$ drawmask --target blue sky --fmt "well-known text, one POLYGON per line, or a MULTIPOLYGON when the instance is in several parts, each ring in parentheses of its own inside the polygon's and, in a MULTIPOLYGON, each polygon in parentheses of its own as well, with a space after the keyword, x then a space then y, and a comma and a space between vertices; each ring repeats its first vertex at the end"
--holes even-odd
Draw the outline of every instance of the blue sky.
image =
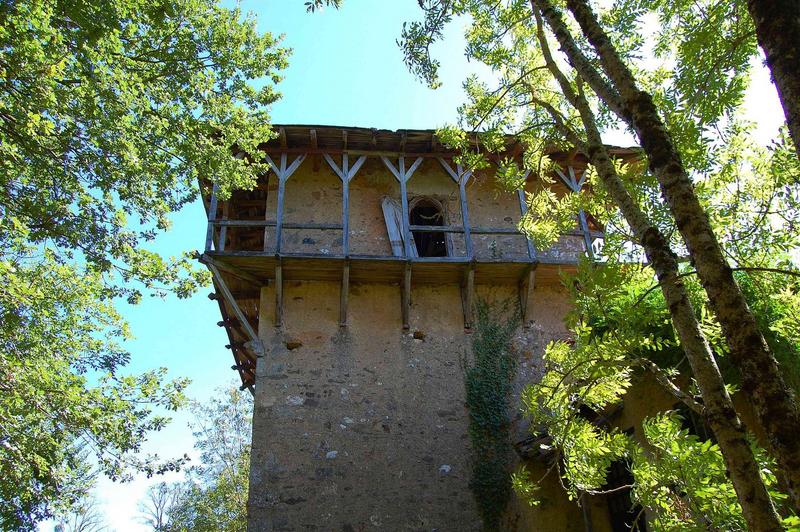
MULTIPOLYGON (((456 119, 456 108, 463 100, 461 83, 468 73, 481 70, 465 61, 461 22, 451 23, 443 43, 433 50, 442 63, 441 77, 445 85, 434 92, 420 84, 406 69, 396 42, 404 21, 420 18, 416 0, 345 0, 342 10, 328 9, 316 14, 306 14, 302 0, 241 1, 242 10, 256 13, 259 30, 285 34, 285 45, 294 49, 283 83, 279 87, 284 96, 272 109, 273 123, 316 124, 389 128, 436 128, 456 119)), ((138 372, 164 365, 174 377, 189 377, 193 382, 187 393, 192 399, 205 400, 219 387, 235 381, 225 332, 215 324, 220 319, 217 305, 206 297, 210 290, 203 290, 191 299, 145 299, 140 305, 120 307, 137 337, 126 345, 132 355, 131 370, 138 372)), ((150 483, 179 478, 174 475, 150 480, 141 478, 122 486, 102 479, 96 491, 101 508, 110 527, 116 530, 147 530, 137 522, 137 505, 150 483)), ((159 237, 155 250, 167 256, 178 256, 182 251, 202 248, 205 235, 205 216, 201 205, 195 202, 173 217, 173 230, 159 237)), ((769 138, 783 119, 765 71, 759 67, 754 74, 754 89, 748 94, 748 117, 762 122, 759 138, 769 138)), ((188 413, 178 413, 169 427, 154 436, 144 449, 165 456, 193 455, 188 413)), ((620 132, 607 140, 628 146, 632 140, 620 132)))

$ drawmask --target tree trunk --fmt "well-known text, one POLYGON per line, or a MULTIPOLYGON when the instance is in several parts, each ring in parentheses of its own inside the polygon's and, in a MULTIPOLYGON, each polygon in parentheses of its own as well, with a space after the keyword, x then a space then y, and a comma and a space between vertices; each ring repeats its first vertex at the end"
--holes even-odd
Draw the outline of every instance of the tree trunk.
MULTIPOLYGON (((628 121, 636 132, 665 198, 688 249, 700 281, 704 288, 731 352, 731 358, 741 374, 743 392, 752 404, 758 420, 768 438, 770 447, 787 481, 789 494, 796 509, 800 509, 800 418, 791 392, 784 382, 777 365, 735 280, 705 213, 694 191, 693 186, 649 93, 639 90, 630 71, 623 62, 589 6, 584 0, 567 0, 567 6, 598 55, 604 70, 618 93, 624 109, 620 117, 628 121)), ((560 16, 546 0, 533 0, 542 7, 542 12, 568 56, 570 51, 565 35, 565 26, 560 16)), ((569 58, 580 74, 584 75, 574 59, 569 58)))
POLYGON ((737 415, 709 346, 699 326, 685 288, 678 274, 677 261, 665 238, 658 229, 649 224, 644 215, 634 203, 616 174, 612 163, 602 144, 588 144, 588 151, 592 163, 598 170, 598 174, 614 200, 621 209, 636 236, 644 248, 649 261, 655 271, 683 349, 686 354, 705 404, 705 419, 716 437, 731 480, 750 531, 778 531, 784 530, 760 474, 760 470, 746 437, 745 431, 737 415))
POLYGON ((755 24, 757 39, 766 57, 766 62, 770 69, 784 112, 789 131, 798 157, 800 157, 800 0, 747 0, 748 10, 755 24))
POLYGON ((678 264, 666 238, 649 220, 632 198, 619 177, 604 145, 593 114, 580 88, 575 92, 552 58, 544 36, 539 13, 534 8, 538 29, 538 35, 545 61, 569 102, 580 114, 588 140, 587 152, 601 180, 643 247, 658 279, 681 344, 701 392, 705 406, 704 417, 717 438, 728 472, 750 531, 781 531, 783 527, 760 474, 760 469, 747 440, 745 431, 737 415, 710 347, 701 330, 684 285, 678 274, 678 264))

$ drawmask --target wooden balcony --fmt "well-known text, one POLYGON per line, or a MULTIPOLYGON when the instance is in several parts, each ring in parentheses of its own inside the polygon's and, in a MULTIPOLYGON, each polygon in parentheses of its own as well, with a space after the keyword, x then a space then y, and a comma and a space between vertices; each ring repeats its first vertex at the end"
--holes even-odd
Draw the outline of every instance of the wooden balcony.
MULTIPOLYGON (((260 287, 270 285, 275 289, 275 326, 282 326, 284 281, 319 281, 340 283, 340 325, 346 326, 350 283, 389 283, 398 285, 401 296, 403 327, 408 329, 411 292, 414 286, 450 284, 461 286, 465 329, 471 329, 475 284, 504 284, 518 286, 523 318, 525 322, 535 283, 557 284, 562 272, 574 271, 580 257, 593 254, 593 242, 603 234, 591 225, 582 211, 576 221, 576 228, 549 250, 539 250, 514 226, 472 225, 467 185, 474 176, 452 160, 454 155, 437 144, 433 132, 380 132, 355 128, 332 128, 317 126, 287 126, 279 128, 279 139, 261 148, 278 184, 273 197, 265 183, 260 195, 220 203, 215 188, 204 198, 208 216, 205 250, 200 260, 209 267, 214 277, 215 293, 210 296, 218 301, 236 363, 244 387, 254 384, 255 360, 264 351, 257 336, 260 287), (396 227, 383 227, 385 249, 370 254, 351 246, 351 182, 368 160, 394 178, 398 206, 396 227), (336 190, 341 190, 341 206, 337 221, 299 223, 285 216, 287 188, 296 184, 290 179, 306 159, 312 162, 315 174, 325 163, 338 179, 336 190), (457 193, 458 223, 419 225, 410 222, 408 181, 426 160, 429 167, 438 166, 457 193), (418 256, 413 236, 427 233, 443 234, 459 242, 444 256, 418 256), (325 241, 334 245, 307 250, 290 242, 286 234, 336 234, 325 241), (245 219, 230 214, 235 207, 255 210, 245 219)), ((570 154, 553 154, 554 159, 565 161, 557 175, 558 185, 567 192, 579 192, 584 185, 582 160, 570 154)), ((526 213, 525 193, 519 190, 514 198, 517 219, 526 213)), ((519 157, 521 150, 515 138, 508 138, 508 154, 519 157)), ((620 158, 631 155, 624 150, 618 150, 620 158)))

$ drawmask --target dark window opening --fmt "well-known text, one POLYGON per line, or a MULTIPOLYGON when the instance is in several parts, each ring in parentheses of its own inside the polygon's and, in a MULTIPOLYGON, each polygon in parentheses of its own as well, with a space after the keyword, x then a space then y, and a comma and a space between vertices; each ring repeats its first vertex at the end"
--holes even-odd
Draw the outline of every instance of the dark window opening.
POLYGON ((611 463, 607 476, 607 482, 602 490, 617 490, 606 495, 612 532, 618 532, 637 531, 646 532, 647 528, 641 505, 633 505, 630 494, 630 488, 622 488, 632 485, 634 480, 627 461, 619 460, 611 463))
POLYGON ((689 435, 694 435, 698 437, 699 441, 703 442, 710 440, 716 444, 716 439, 713 433, 707 425, 704 419, 682 402, 674 404, 673 408, 681 418, 681 428, 688 431, 689 435))
MULTIPOLYGON (((441 226, 445 225, 444 214, 442 207, 438 202, 427 198, 417 200, 411 208, 409 214, 409 221, 411 225, 441 226)), ((412 231, 414 241, 417 251, 419 257, 446 257, 448 254, 445 233, 437 231, 412 231)))

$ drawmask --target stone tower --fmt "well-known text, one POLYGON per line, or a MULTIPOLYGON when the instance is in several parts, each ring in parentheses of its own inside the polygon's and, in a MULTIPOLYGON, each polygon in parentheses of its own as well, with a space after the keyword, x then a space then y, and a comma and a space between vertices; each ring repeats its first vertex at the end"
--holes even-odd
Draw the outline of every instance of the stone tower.
MULTIPOLYGON (((571 269, 601 235, 582 212, 575 231, 549 250, 537 250, 516 228, 525 206, 524 192, 505 194, 495 186, 492 169, 475 175, 453 162, 454 154, 439 145, 432 131, 421 131, 286 125, 276 127, 280 137, 261 147, 272 169, 253 191, 240 191, 224 202, 211 193, 204 197, 209 218, 204 262, 214 275, 215 292, 237 371, 255 397, 249 503, 249 530, 476 530, 481 525, 469 486, 470 457, 462 359, 470 354, 475 298, 515 298, 524 321, 513 344, 520 358, 519 384, 535 377, 545 343, 565 334, 561 320, 567 308, 558 273, 571 269)), ((526 192, 548 185, 558 191, 581 189, 583 162, 573 154, 554 152, 549 155, 564 167, 556 184, 527 177, 526 192)), ((537 530, 570 530, 570 516, 581 522, 581 511, 561 494, 552 509, 537 509, 537 530)), ((515 138, 507 138, 507 157, 519 157, 523 150, 515 138)), ((526 428, 519 424, 519 439, 525 439, 526 428)))

